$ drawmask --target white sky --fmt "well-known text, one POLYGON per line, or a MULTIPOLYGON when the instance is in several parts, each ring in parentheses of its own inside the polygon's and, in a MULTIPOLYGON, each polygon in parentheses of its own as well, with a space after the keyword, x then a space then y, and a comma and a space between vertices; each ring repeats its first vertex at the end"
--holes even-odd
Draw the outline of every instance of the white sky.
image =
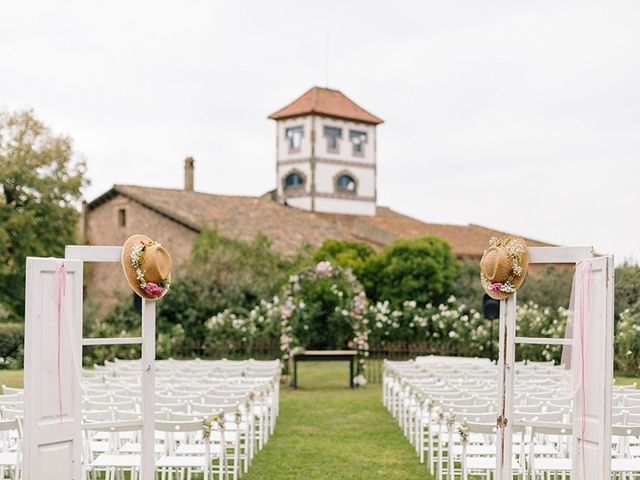
POLYGON ((634 1, 354 1, 109 1, 1 2, 0 17, 0 109, 31 108, 57 132, 69 134, 87 160, 92 186, 85 192, 90 200, 117 182, 181 188, 184 156, 196 158, 196 189, 213 193, 259 195, 275 186, 274 124, 265 117, 317 84, 337 88, 386 121, 378 130, 379 203, 430 222, 477 223, 564 245, 593 245, 599 251, 640 260, 640 2, 634 1))

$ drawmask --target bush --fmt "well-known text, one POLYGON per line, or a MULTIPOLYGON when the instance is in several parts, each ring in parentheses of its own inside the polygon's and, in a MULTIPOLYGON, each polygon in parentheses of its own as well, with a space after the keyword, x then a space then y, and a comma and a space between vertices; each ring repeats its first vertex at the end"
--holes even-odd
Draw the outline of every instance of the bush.
POLYGON ((522 286, 518 291, 518 303, 525 303, 532 302, 543 307, 557 308, 561 306, 567 308, 569 307, 574 269, 570 268, 547 265, 541 271, 533 272, 530 271, 522 286))
POLYGON ((313 256, 314 262, 328 261, 335 265, 352 270, 356 277, 361 277, 363 273, 365 264, 369 258, 375 255, 375 251, 369 244, 362 242, 343 240, 326 240, 313 256))
POLYGON ((633 309, 628 308, 621 312, 618 323, 614 346, 614 359, 616 372, 634 376, 638 376, 638 367, 640 360, 640 302, 633 309))
POLYGON ((0 323, 0 369, 17 369, 22 368, 23 364, 24 327, 23 323, 0 323))
POLYGON ((615 310, 617 315, 620 315, 627 310, 631 310, 640 311, 640 266, 625 262, 616 268, 615 275, 615 310))
POLYGON ((478 311, 482 311, 482 300, 485 293, 480 282, 480 269, 479 260, 468 257, 464 257, 459 264, 459 274, 454 285, 454 295, 460 302, 478 311))
POLYGON ((420 303, 439 303, 443 301, 453 293, 454 283, 458 274, 458 263, 452 253, 450 245, 445 241, 437 237, 422 237, 414 239, 399 239, 388 246, 379 254, 369 258, 365 265, 361 280, 370 299, 378 301, 388 301, 393 305, 400 305, 403 301, 410 299, 420 303))

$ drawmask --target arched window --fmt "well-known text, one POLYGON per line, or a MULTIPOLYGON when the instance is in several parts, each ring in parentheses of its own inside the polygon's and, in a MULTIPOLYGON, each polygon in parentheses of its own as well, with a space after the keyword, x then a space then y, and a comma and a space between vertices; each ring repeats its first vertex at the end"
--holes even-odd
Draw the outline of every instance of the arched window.
POLYGON ((356 193, 357 185, 355 179, 351 176, 347 174, 342 174, 337 177, 336 182, 336 190, 340 192, 347 193, 356 193))
POLYGON ((287 175, 284 180, 284 189, 295 188, 301 188, 304 186, 305 180, 301 174, 297 172, 292 172, 287 175))

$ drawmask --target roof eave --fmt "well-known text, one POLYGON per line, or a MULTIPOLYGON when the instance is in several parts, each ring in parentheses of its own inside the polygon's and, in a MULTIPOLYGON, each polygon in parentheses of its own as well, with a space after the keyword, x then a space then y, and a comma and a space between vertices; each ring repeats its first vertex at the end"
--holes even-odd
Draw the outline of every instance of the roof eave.
POLYGON ((87 204, 87 210, 93 210, 103 204, 108 202, 116 196, 121 195, 160 215, 173 221, 196 233, 201 232, 201 227, 194 224, 171 213, 167 212, 160 208, 126 191, 118 185, 114 185, 113 187, 87 204))
POLYGON ((376 126, 385 122, 381 119, 370 114, 377 119, 374 121, 370 121, 357 118, 326 113, 313 110, 311 111, 298 113, 294 114, 286 115, 279 115, 277 112, 269 116, 268 118, 276 121, 284 120, 311 115, 317 115, 337 119, 361 123, 376 126))

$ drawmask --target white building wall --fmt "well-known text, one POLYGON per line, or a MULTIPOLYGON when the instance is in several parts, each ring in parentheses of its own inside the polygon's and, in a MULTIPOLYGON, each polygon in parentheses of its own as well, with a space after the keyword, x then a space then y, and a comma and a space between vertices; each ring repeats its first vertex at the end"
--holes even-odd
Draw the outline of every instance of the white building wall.
POLYGON ((321 212, 357 215, 361 215, 372 216, 376 214, 376 206, 374 202, 370 202, 354 200, 345 200, 330 198, 316 198, 315 203, 316 211, 321 212))
POLYGON ((283 120, 277 122, 277 160, 281 161, 286 160, 305 158, 311 158, 311 116, 306 116, 283 120), (304 129, 303 137, 299 151, 289 151, 288 140, 286 137, 286 129, 292 127, 296 127, 301 125, 304 129))
POLYGON ((308 195, 307 197, 290 197, 286 198, 287 204, 294 207, 305 210, 311 210, 311 199, 308 195))
POLYGON ((325 158, 345 160, 375 164, 375 126, 362 123, 359 123, 326 117, 316 117, 316 156, 320 158, 325 158), (332 152, 327 149, 328 144, 327 139, 324 135, 324 126, 342 128, 342 137, 339 143, 339 153, 332 152), (367 142, 362 156, 353 154, 353 147, 350 138, 350 129, 367 133, 367 142))
POLYGON ((337 165, 318 162, 316 165, 316 191, 319 193, 337 193, 335 187, 335 176, 341 172, 347 172, 353 176, 357 182, 357 190, 356 195, 359 197, 375 197, 375 170, 371 168, 341 165, 337 165))

